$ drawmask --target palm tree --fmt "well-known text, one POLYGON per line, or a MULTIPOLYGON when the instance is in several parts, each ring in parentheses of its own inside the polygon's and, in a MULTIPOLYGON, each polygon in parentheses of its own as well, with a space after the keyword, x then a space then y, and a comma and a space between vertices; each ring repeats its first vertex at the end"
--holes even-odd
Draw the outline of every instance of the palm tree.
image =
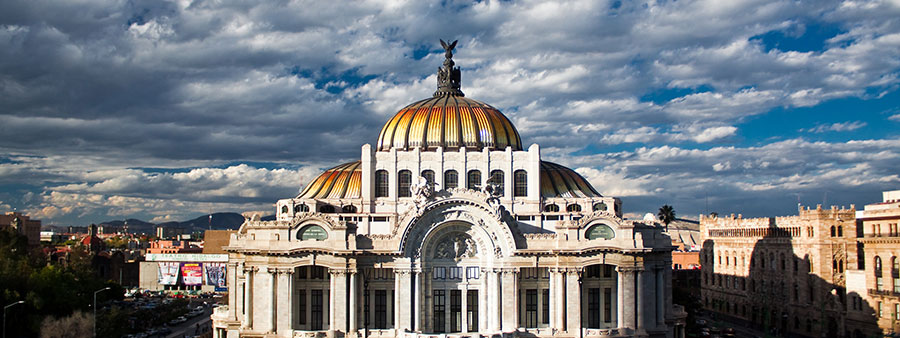
POLYGON ((657 215, 660 221, 664 223, 666 227, 666 231, 668 231, 668 226, 671 222, 675 220, 676 214, 673 207, 667 204, 660 207, 657 215))

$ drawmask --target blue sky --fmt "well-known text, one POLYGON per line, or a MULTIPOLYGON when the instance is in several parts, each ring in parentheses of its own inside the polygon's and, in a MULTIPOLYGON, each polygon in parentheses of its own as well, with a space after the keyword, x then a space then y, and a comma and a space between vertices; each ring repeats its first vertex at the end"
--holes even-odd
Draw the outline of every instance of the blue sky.
POLYGON ((900 5, 895 1, 442 1, 323 2, 141 1, 86 0, 75 3, 37 0, 0 2, 0 199, 0 212, 19 209, 49 224, 76 225, 126 218, 160 221, 189 219, 211 211, 273 210, 275 200, 293 196, 324 168, 358 158, 360 145, 375 142, 381 126, 402 106, 432 94, 443 53, 437 39, 459 39, 455 60, 462 69, 462 90, 470 97, 498 107, 514 122, 525 144, 540 143, 543 158, 575 168, 604 195, 620 197, 629 216, 639 216, 668 202, 680 216, 694 218, 702 212, 739 213, 748 216, 775 216, 796 214, 796 204, 860 205, 880 201, 881 191, 900 189, 900 5))

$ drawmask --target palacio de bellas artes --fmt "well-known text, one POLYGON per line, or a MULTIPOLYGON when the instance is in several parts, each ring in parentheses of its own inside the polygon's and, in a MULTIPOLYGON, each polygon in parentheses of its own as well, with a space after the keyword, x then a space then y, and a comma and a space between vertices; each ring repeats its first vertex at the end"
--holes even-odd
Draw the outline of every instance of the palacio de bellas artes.
POLYGON ((441 41, 445 54, 434 96, 409 104, 386 121, 375 144, 362 144, 360 160, 335 166, 312 180, 297 196, 276 201, 276 220, 261 221, 266 212, 245 213, 246 220, 225 248, 229 256, 228 305, 217 308, 212 316, 215 337, 683 337, 684 310, 673 305, 671 288, 672 242, 658 223, 623 220, 621 200, 598 193, 585 178, 567 167, 541 160, 540 145, 525 146, 512 122, 493 106, 466 97, 460 87, 461 75, 452 58, 457 42, 441 41))

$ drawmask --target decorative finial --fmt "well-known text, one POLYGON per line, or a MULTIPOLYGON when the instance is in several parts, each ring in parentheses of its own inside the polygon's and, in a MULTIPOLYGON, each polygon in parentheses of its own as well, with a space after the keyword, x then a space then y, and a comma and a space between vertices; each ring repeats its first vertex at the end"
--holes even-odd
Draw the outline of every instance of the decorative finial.
POLYGON ((443 63, 443 67, 438 68, 438 88, 434 95, 435 97, 446 96, 465 96, 460 89, 461 74, 459 67, 454 67, 455 63, 452 59, 453 55, 452 51, 456 47, 458 40, 454 40, 452 43, 448 43, 441 39, 440 42, 445 51, 445 59, 443 63))

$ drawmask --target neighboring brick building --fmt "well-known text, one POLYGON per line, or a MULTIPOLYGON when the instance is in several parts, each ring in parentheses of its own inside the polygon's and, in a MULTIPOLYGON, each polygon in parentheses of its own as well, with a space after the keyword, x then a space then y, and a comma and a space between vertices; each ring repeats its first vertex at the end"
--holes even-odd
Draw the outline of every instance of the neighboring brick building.
MULTIPOLYGON (((702 302, 705 308, 738 321, 745 321, 750 325, 778 334, 823 337, 838 337, 864 334, 872 329, 872 320, 856 314, 865 313, 865 306, 861 305, 853 309, 848 305, 845 270, 857 267, 857 252, 855 207, 851 205, 850 209, 799 208, 797 216, 744 219, 740 216, 716 217, 701 217, 700 225, 704 248, 701 253, 702 277, 702 302)), ((858 296, 854 291, 850 298, 858 296)))
POLYGON ((900 222, 900 190, 883 192, 883 202, 866 205, 858 217, 862 227, 861 232, 862 237, 858 239, 862 247, 862 255, 864 262, 855 273, 861 274, 851 286, 861 295, 861 299, 853 299, 853 306, 868 303, 872 311, 864 314, 876 318, 879 327, 884 334, 900 332, 900 230, 898 226, 900 222))

